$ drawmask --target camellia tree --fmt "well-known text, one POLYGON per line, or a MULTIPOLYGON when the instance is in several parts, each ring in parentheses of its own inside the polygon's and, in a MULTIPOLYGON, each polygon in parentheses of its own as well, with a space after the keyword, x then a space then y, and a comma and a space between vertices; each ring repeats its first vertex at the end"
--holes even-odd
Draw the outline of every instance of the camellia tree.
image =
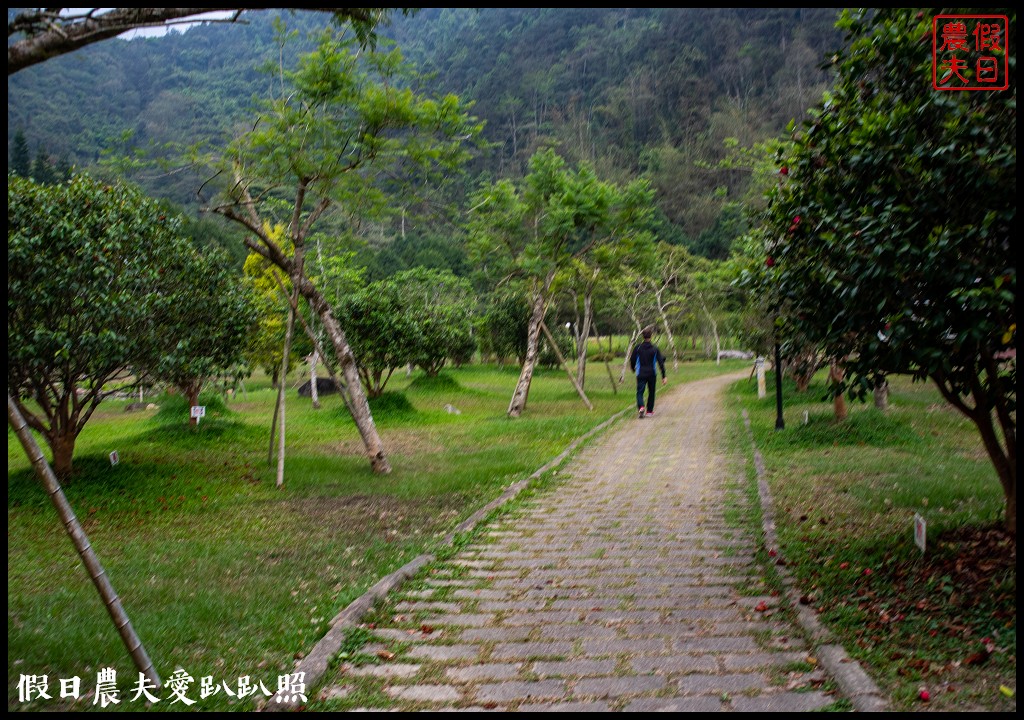
MULTIPOLYGON (((942 91, 932 88, 932 18, 926 13, 879 9, 870 13, 844 13, 840 22, 849 34, 849 48, 832 59, 839 72, 835 89, 813 113, 781 160, 778 187, 773 191, 763 231, 766 248, 762 286, 775 300, 784 334, 818 343, 830 357, 844 359, 845 376, 833 390, 862 396, 888 373, 908 373, 934 381, 944 398, 975 424, 1001 483, 1006 501, 1005 527, 1016 532, 1015 382, 1016 272, 1012 238, 1016 237, 1016 122, 1015 59, 1011 54, 1008 91, 942 91)), ((1001 66, 1005 45, 993 51, 1001 66)))
POLYGON ((408 312, 401 288, 396 284, 385 280, 374 283, 342 299, 335 310, 338 320, 346 329, 346 334, 360 378, 368 396, 374 398, 381 396, 395 369, 411 362, 423 340, 419 326, 412 314, 408 312))
POLYGON ((446 361, 467 362, 477 347, 473 333, 473 314, 476 301, 470 281, 458 277, 449 271, 419 267, 398 273, 390 278, 386 284, 394 287, 399 293, 405 306, 405 311, 417 325, 420 338, 411 360, 429 376, 437 376, 446 361))
MULTIPOLYGON (((165 341, 155 357, 140 362, 139 368, 159 380, 170 383, 182 391, 191 406, 198 405, 198 398, 203 385, 213 376, 241 362, 245 346, 246 336, 256 319, 256 305, 248 287, 227 266, 227 260, 221 253, 201 255, 195 252, 184 252, 165 259, 161 269, 166 277, 173 278, 180 284, 173 303, 163 303, 149 320, 165 332, 165 341)), ((197 418, 191 418, 191 424, 197 424, 197 418)))
POLYGON ((102 183, 82 175, 66 183, 43 186, 25 178, 8 176, 8 389, 28 425, 43 436, 52 450, 54 472, 63 479, 71 475, 75 441, 101 401, 115 390, 128 388, 146 372, 166 372, 166 379, 186 385, 235 360, 241 348, 240 334, 247 321, 243 303, 228 287, 226 299, 210 297, 200 285, 211 280, 210 290, 225 290, 226 276, 205 263, 179 231, 178 221, 133 187, 102 183))

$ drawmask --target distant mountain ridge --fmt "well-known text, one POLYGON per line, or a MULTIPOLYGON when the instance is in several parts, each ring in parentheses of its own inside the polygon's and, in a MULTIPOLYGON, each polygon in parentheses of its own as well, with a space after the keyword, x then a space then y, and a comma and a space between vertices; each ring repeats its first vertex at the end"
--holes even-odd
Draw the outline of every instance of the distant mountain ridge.
MULTIPOLYGON (((827 86, 829 78, 818 67, 824 54, 841 44, 833 9, 424 9, 408 17, 399 16, 383 31, 423 73, 433 74, 432 87, 473 100, 496 151, 475 162, 471 172, 489 177, 521 174, 531 153, 551 143, 570 159, 591 161, 603 175, 622 181, 646 172, 659 190, 659 205, 680 238, 692 242, 719 223, 729 201, 739 199, 746 187, 746 176, 711 169, 724 154, 723 139, 733 137, 743 144, 778 135, 790 119, 799 119, 827 86)), ((258 69, 279 59, 270 12, 247 13, 245 25, 209 24, 164 37, 106 41, 23 71, 8 79, 8 157, 16 130, 22 129, 32 150, 82 166, 153 143, 227 142, 250 119, 252 98, 266 93, 274 78, 258 69)), ((194 201, 196 177, 170 176, 146 182, 147 190, 182 203, 194 201)), ((287 17, 289 26, 308 31, 328 23, 330 15, 297 12, 287 17)))

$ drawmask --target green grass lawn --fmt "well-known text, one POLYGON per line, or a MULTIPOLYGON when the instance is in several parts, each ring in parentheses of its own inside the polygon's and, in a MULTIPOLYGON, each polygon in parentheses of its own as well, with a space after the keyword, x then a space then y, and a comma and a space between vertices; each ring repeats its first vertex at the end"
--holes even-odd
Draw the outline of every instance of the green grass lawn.
POLYGON ((775 395, 758 400, 753 381, 733 385, 729 399, 737 422, 735 437, 750 455, 750 440, 739 419, 742 407, 749 411, 755 440, 763 455, 774 501, 782 556, 825 623, 837 632, 847 650, 866 665, 898 709, 923 709, 920 690, 929 690, 928 709, 1013 710, 1016 704, 999 686, 1016 692, 1016 648, 1015 543, 998 530, 1005 506, 1000 484, 973 425, 943 401, 934 386, 893 377, 891 407, 883 413, 869 404, 851 403, 849 419, 837 424, 821 377, 805 394, 796 393, 792 383, 784 383, 785 430, 775 431, 775 395), (914 543, 913 515, 920 514, 927 523, 927 550, 924 556, 914 543))
MULTIPOLYGON (((209 400, 208 415, 195 430, 187 427, 185 406, 125 414, 125 401, 106 401, 80 436, 75 455, 76 473, 65 490, 151 658, 165 680, 179 667, 195 679, 187 697, 198 700, 203 676, 236 690, 238 678, 246 675, 275 692, 278 678, 322 636, 333 616, 385 574, 428 549, 465 517, 564 450, 577 437, 634 401, 631 379, 614 395, 603 365, 588 366, 588 393, 596 409, 587 412, 562 370, 541 370, 535 375, 525 415, 514 421, 504 415, 519 373, 516 367, 470 366, 433 378, 396 372, 385 397, 371 404, 393 468, 387 477, 372 474, 354 425, 337 396, 325 396, 318 412, 290 388, 286 423, 287 459, 284 489, 275 487, 275 467, 266 462, 275 393, 263 382, 253 382, 220 413, 209 400), (121 462, 112 468, 107 455, 118 450, 121 462)), ((122 702, 106 709, 143 709, 142 701, 131 702, 138 675, 13 434, 9 430, 8 553, 9 709, 91 709, 99 669, 116 669, 122 702), (51 699, 19 703, 20 675, 47 675, 51 699), (82 700, 60 700, 60 679, 80 676, 82 700)), ((671 385, 745 367, 746 362, 686 363, 669 379, 671 385)), ((250 710, 254 698, 232 699, 223 690, 193 707, 250 710)), ((180 709, 165 690, 154 709, 180 709)))

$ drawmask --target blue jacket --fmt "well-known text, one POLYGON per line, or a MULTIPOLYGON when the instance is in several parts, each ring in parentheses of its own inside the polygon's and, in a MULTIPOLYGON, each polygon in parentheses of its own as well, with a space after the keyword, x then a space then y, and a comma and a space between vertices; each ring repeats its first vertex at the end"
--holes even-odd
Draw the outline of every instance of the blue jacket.
POLYGON ((638 377, 643 378, 656 377, 659 366, 662 378, 665 379, 665 358, 658 347, 654 345, 648 340, 644 340, 641 344, 635 346, 630 356, 630 364, 638 377))

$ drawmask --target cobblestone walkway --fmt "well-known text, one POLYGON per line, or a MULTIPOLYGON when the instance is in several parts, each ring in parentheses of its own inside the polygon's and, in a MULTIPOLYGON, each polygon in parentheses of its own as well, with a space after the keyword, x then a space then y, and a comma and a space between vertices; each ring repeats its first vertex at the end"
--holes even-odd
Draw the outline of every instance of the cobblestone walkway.
POLYGON ((656 418, 625 418, 591 444, 561 472, 570 476, 485 531, 481 540, 417 578, 374 615, 373 637, 360 654, 379 663, 342 663, 322 692, 328 706, 410 709, 478 709, 562 711, 803 711, 827 707, 838 698, 824 691, 822 671, 810 664, 801 636, 766 587, 754 558, 756 539, 739 521, 749 509, 742 467, 723 456, 718 437, 723 420, 718 393, 730 379, 718 378, 682 386, 660 398, 656 418))

